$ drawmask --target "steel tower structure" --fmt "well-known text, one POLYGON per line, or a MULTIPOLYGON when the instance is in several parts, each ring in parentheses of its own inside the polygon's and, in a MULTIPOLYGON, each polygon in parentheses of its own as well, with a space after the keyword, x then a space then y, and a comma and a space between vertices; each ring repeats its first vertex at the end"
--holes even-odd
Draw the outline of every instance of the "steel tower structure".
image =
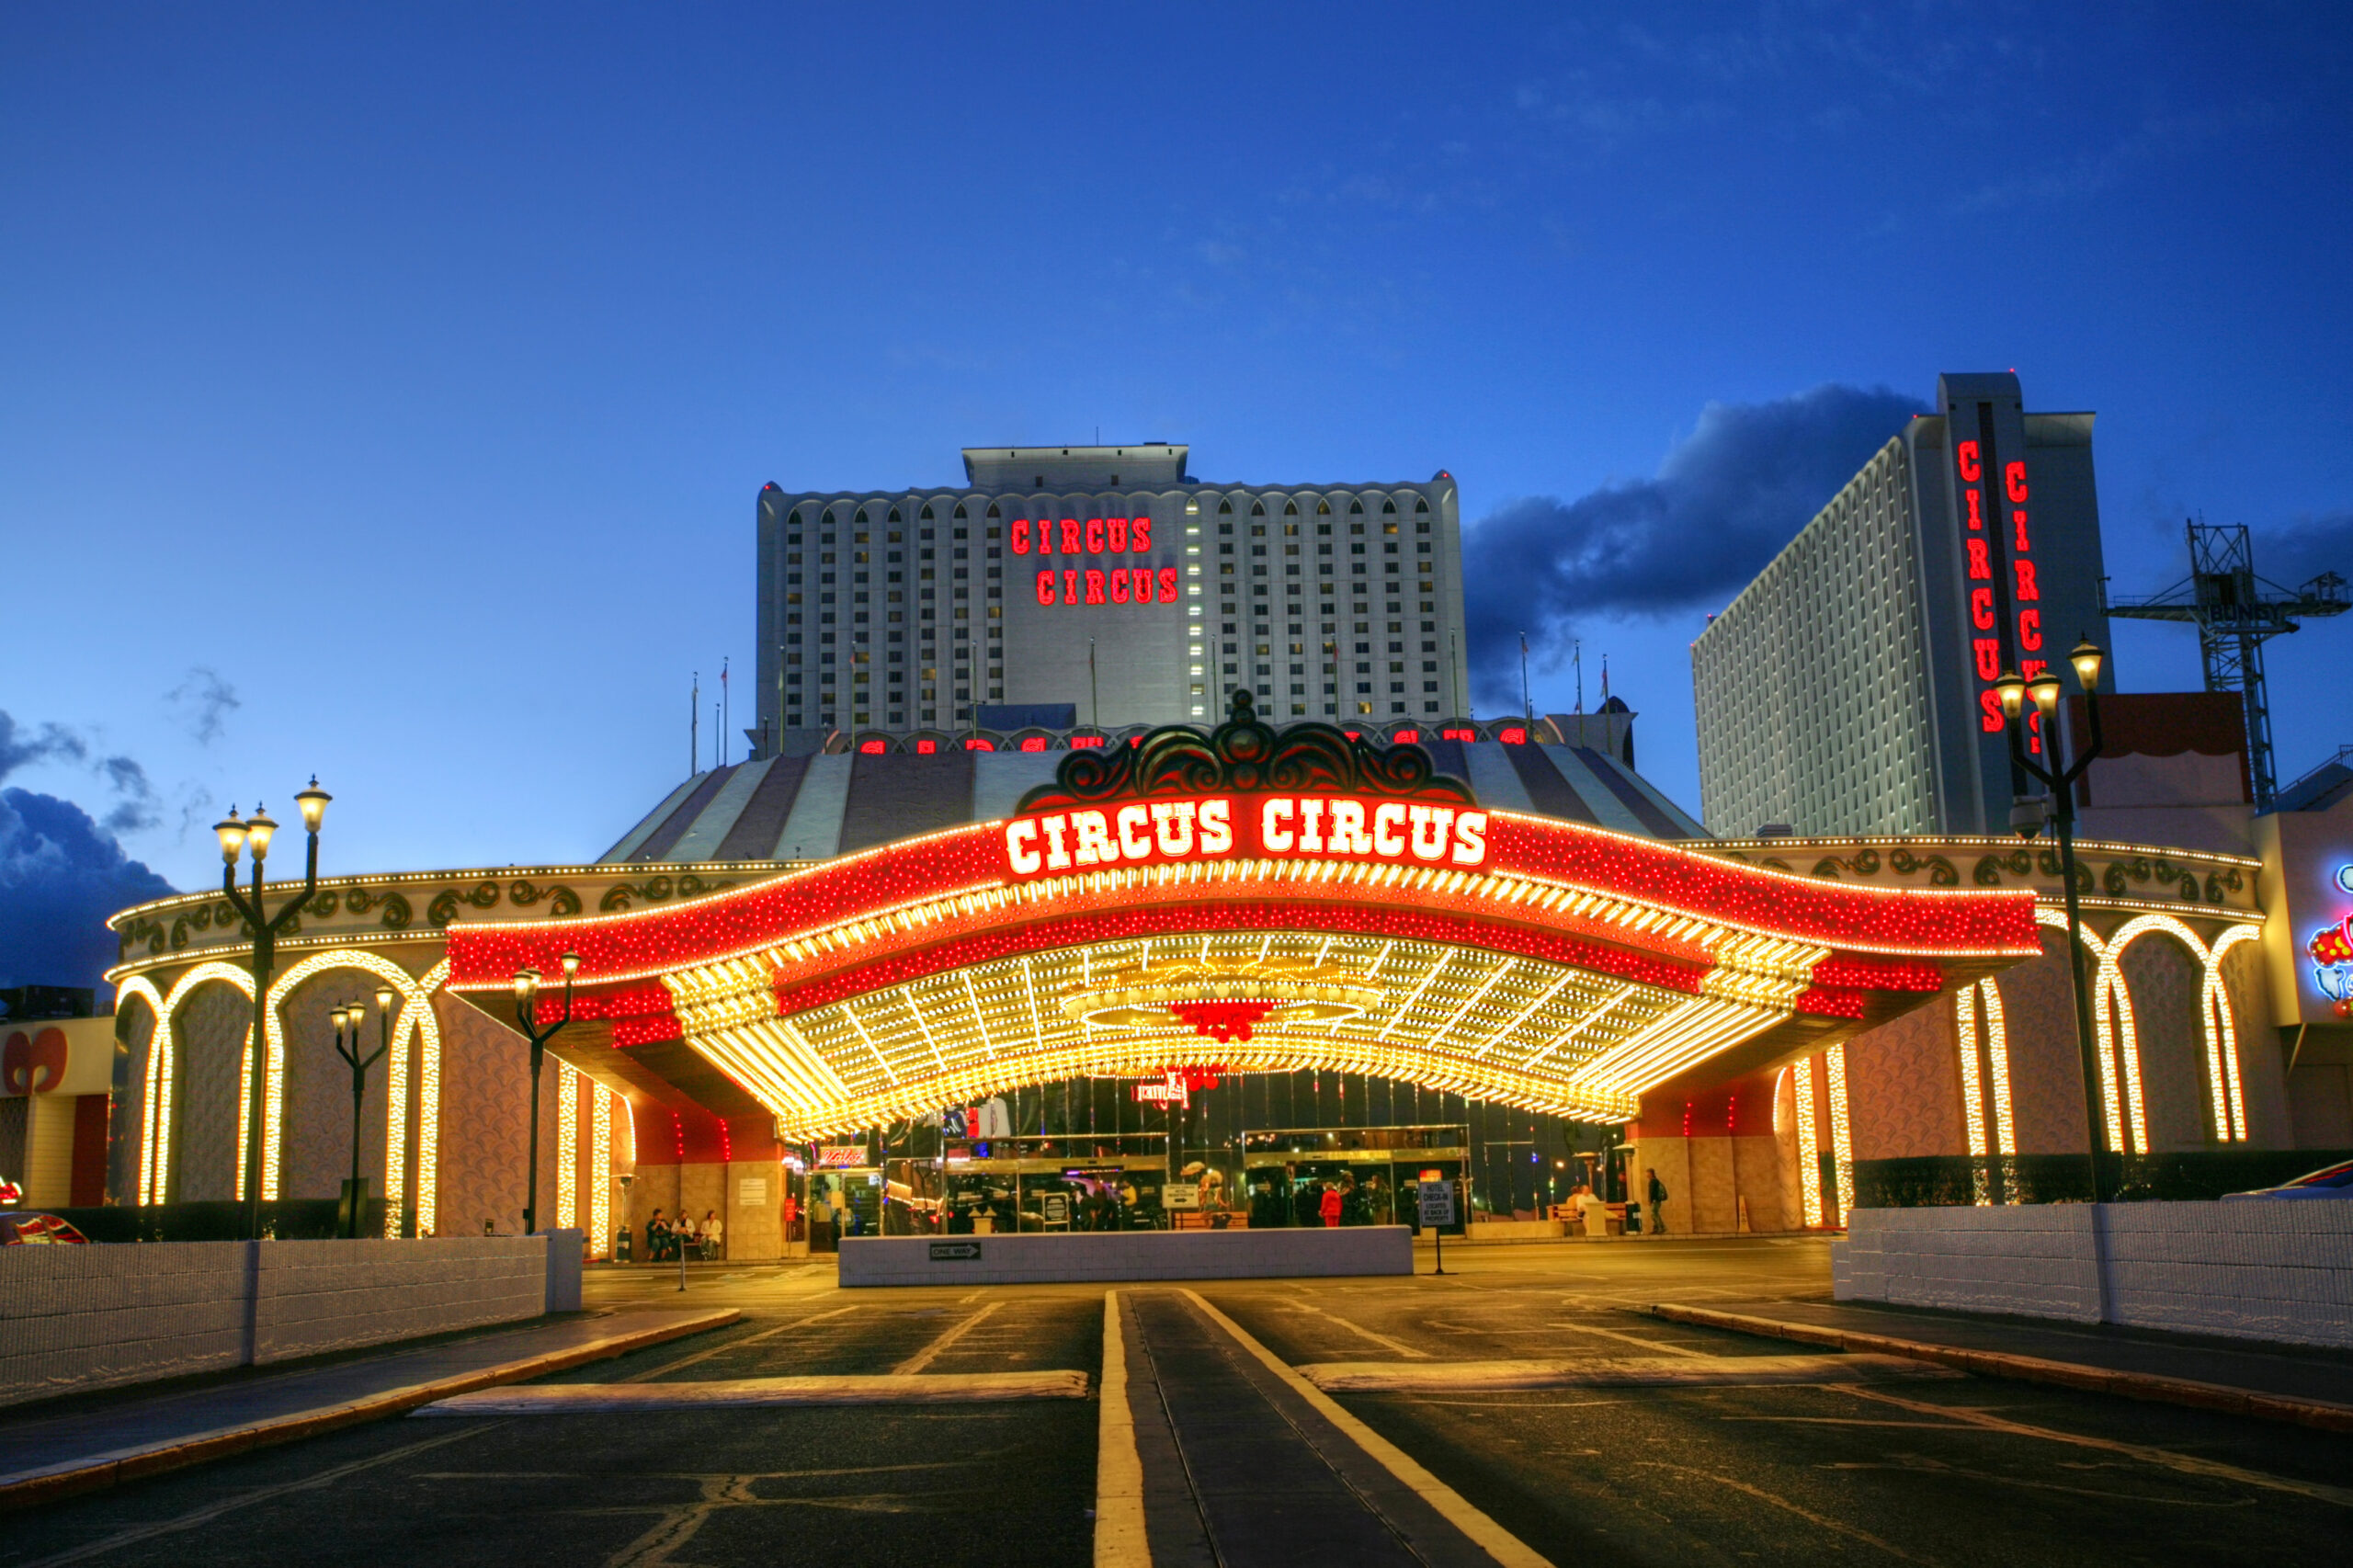
POLYGON ((2207 690, 2239 692, 2243 702, 2256 809, 2269 811, 2276 796, 2271 729, 2264 674, 2263 643, 2271 637, 2299 630, 2299 619, 2336 615, 2348 609, 2347 579, 2335 572, 2325 572, 2291 590, 2256 575, 2253 566, 2251 544, 2245 525, 2209 525, 2191 518, 2185 525, 2192 569, 2189 576, 2146 598, 2104 601, 2111 618, 2187 621, 2199 627, 2207 690))

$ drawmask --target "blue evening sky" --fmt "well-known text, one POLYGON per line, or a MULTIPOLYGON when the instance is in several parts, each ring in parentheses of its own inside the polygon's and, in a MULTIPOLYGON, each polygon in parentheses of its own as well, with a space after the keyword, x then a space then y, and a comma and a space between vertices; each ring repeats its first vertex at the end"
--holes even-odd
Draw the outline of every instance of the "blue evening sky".
MULTIPOLYGON (((1926 401, 1940 370, 2016 368, 2033 408, 2095 411, 2108 556, 2120 593, 2178 576, 2184 515, 2251 523, 2277 576, 2353 567, 2347 14, 2338 6, 1969 5, 1591 6, 11 6, 0 14, 0 555, 8 608, 0 699, 23 744, 10 782, 113 820, 125 850, 184 888, 218 875, 207 824, 230 803, 278 810, 313 770, 335 795, 324 861, 331 871, 574 860, 597 855, 686 771, 688 675, 753 666, 753 504, 767 480, 791 489, 950 483, 960 445, 1160 438, 1191 442, 1198 476, 1277 482, 1459 476, 1465 519, 1755 457, 1709 435, 1711 403, 1806 437, 1806 394, 1847 388, 1926 401)), ((1691 562, 1692 591, 1626 597, 1603 562, 1574 631, 1638 710, 1644 770, 1697 808, 1687 644, 1702 621, 1717 543, 1688 515, 1656 558, 1691 562)), ((2274 645, 2281 776, 2353 737, 2353 616, 2274 645)), ((2119 634, 2127 689, 2195 687, 2195 637, 2154 628, 2119 634)), ((1539 705, 1568 707, 1570 675, 1540 648, 1539 705)), ((1839 446, 1790 528, 1860 460, 1839 446)))

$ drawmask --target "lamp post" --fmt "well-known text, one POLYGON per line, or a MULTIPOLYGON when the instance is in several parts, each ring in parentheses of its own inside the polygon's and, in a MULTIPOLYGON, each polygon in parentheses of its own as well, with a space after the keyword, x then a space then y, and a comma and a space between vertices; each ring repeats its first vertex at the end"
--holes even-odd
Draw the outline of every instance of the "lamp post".
POLYGON ((541 1073, 545 1043, 571 1020, 574 980, 581 962, 577 953, 566 952, 561 958, 564 974, 563 1015, 542 1029, 537 1020, 537 1001, 541 977, 540 971, 529 968, 518 971, 513 981, 518 1022, 530 1042, 531 1099, 530 1104, 529 1167, 524 1222, 526 1233, 536 1233, 537 1155, 539 1134, 541 1073))
POLYGON ((363 1099, 367 1071, 388 1052, 391 1009, 395 994, 388 988, 380 988, 376 994, 382 1017, 382 1042, 376 1051, 363 1058, 359 1056, 361 1026, 365 1016, 365 1005, 356 1002, 334 1012, 336 1051, 352 1070, 352 1125, 350 1170, 345 1191, 345 1235, 355 1240, 359 1234, 365 1196, 360 1171, 360 1145, 363 1099))
POLYGON ((2087 1126, 2087 1150, 2093 1202, 2103 1200, 2098 1159, 2101 1122, 2098 1054, 2093 1022, 2092 999, 2084 975, 2080 914, 2074 841, 2074 787, 2103 748, 2097 689, 2104 656, 2101 649, 2084 639, 2068 654, 2085 693, 2090 741, 2071 761, 2062 761, 2053 720, 2062 691, 2060 678, 2044 666, 2028 679, 2008 669, 1994 683, 2004 713, 2013 763, 2050 790, 2064 886, 2067 947, 2087 1126), (2029 699, 2037 716, 2046 767, 2030 759, 2026 748, 2021 720, 2029 699))
POLYGON ((275 937, 291 923, 317 891, 319 831, 330 796, 318 787, 316 777, 295 797, 309 835, 305 878, 302 892, 286 903, 273 917, 264 914, 264 864, 278 825, 258 804, 253 815, 240 822, 233 805, 229 815, 215 826, 224 860, 223 894, 255 934, 250 963, 253 981, 253 1021, 249 1050, 248 1135, 244 1174, 247 1239, 259 1239, 262 1177, 269 980, 274 969, 275 937), (251 855, 252 869, 250 895, 238 890, 235 871, 241 852, 251 855))

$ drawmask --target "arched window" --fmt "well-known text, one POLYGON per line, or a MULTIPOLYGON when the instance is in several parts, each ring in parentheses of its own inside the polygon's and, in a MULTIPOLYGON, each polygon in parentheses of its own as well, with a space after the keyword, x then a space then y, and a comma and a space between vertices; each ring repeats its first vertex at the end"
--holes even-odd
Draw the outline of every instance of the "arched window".
POLYGON ((1417 500, 1415 510, 1416 514, 1427 514, 1429 509, 1426 500, 1417 500))
POLYGON ((920 510, 918 520, 929 521, 934 519, 934 512, 932 506, 926 503, 920 510))
POLYGON ((1295 516, 1299 515, 1297 505, 1295 501, 1287 503, 1284 512, 1284 516, 1295 516))
POLYGON ((1256 517, 1262 517, 1266 515, 1262 502, 1254 502, 1250 515, 1256 517))
POLYGON ((903 521, 901 511, 895 506, 890 510, 887 520, 892 523, 898 523, 903 521))
POLYGON ((1381 509, 1384 514, 1394 514, 1397 509, 1393 500, 1385 501, 1381 509))
POLYGON ((965 519, 967 516, 966 506, 960 502, 954 509, 952 516, 955 519, 965 519))
POLYGON ((1222 500, 1217 510, 1220 515, 1227 515, 1232 513, 1233 509, 1230 500, 1222 500))
POLYGON ((1317 509, 1317 515, 1330 515, 1331 508, 1327 500, 1320 500, 1317 509))
MULTIPOLYGON (((1352 500, 1348 510, 1351 515, 1360 515, 1364 511, 1360 500, 1352 500)), ((1390 509, 1393 511, 1393 505, 1390 509)))
POLYGON ((989 518, 998 518, 1001 515, 997 504, 992 503, 985 515, 989 518))

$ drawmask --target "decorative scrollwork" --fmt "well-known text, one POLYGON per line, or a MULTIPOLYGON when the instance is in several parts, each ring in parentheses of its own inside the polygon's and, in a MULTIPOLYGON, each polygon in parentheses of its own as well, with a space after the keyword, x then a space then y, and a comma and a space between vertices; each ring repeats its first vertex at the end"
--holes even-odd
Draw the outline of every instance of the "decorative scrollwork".
MULTIPOLYGON (((690 871, 674 879, 666 874, 658 874, 640 883, 618 882, 604 893, 598 906, 603 913, 627 912, 638 899, 652 903, 665 902, 674 896, 688 899, 727 889, 734 885, 732 879, 707 880, 690 871)), ((578 899, 566 889, 553 890, 573 904, 569 910, 556 906, 554 914, 576 913, 580 906, 578 899)))
POLYGON ((342 901, 337 891, 334 889, 324 889, 313 895, 308 906, 308 913, 323 919, 332 917, 339 912, 342 901))
POLYGON ((1133 797, 1209 793, 1223 790, 1336 791, 1440 800, 1475 806, 1477 798, 1463 781, 1438 774, 1428 753, 1417 744, 1376 745, 1323 722, 1296 724, 1280 733, 1257 719, 1249 690, 1233 692, 1228 721, 1206 734, 1193 726, 1171 725, 1151 731, 1134 746, 1073 751, 1062 760, 1053 781, 1028 791, 1016 809, 1021 812, 1133 797))
POLYGON ((458 916, 458 895, 454 890, 444 889, 428 903, 426 919, 435 927, 444 927, 458 916))
POLYGON ((566 917, 580 913, 583 906, 578 895, 567 886, 556 885, 549 889, 549 913, 555 917, 566 917))
POLYGON ((2001 873, 2006 869, 2014 875, 2024 876, 2032 872, 2034 862, 2033 854, 2022 846, 2007 854, 1989 854, 1981 858, 1972 869, 1972 881, 1977 885, 1984 887, 2003 886, 2001 873))
POLYGON ((413 921, 413 909, 408 900, 397 892, 388 892, 381 900, 384 909, 381 923, 385 928, 396 931, 405 929, 413 921))

